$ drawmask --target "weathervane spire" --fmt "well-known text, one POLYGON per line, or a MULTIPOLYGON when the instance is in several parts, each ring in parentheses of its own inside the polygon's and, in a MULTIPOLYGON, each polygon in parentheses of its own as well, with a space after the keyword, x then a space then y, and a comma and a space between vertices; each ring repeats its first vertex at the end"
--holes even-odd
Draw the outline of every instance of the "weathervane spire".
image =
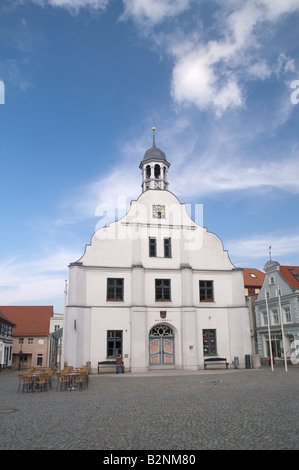
POLYGON ((153 117, 153 124, 152 128, 153 134, 153 147, 156 146, 155 141, 155 128, 156 130, 155 126, 154 119, 153 117))

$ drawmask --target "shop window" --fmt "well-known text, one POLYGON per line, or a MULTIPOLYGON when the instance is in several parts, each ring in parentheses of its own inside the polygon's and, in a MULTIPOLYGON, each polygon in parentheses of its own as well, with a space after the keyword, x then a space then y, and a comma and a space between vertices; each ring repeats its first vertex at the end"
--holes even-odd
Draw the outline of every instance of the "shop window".
POLYGON ((217 354, 216 332, 216 329, 203 329, 203 350, 204 356, 216 356, 217 354))

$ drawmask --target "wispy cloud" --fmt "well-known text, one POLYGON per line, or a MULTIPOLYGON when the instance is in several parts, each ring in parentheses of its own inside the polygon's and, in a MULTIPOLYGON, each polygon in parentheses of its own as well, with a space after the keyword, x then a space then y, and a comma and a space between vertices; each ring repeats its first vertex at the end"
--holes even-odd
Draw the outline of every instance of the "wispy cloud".
POLYGON ((299 194, 299 183, 297 175, 299 174, 299 155, 296 157, 286 158, 279 161, 257 162, 245 162, 240 158, 232 158, 224 162, 219 156, 216 160, 212 158, 193 158, 183 167, 178 168, 172 178, 174 187, 175 186, 179 194, 184 194, 190 197, 206 196, 223 193, 249 191, 258 191, 261 189, 276 189, 295 194, 299 194), (195 162, 197 162, 197 171, 195 162))
POLYGON ((178 105, 193 105, 202 110, 209 110, 214 112, 216 116, 220 116, 229 109, 237 109, 243 107, 246 100, 246 95, 243 88, 247 80, 264 80, 276 74, 280 63, 280 73, 294 72, 294 65, 292 60, 279 56, 278 62, 267 63, 266 58, 262 56, 263 52, 261 46, 264 40, 263 33, 265 27, 278 21, 284 15, 299 11, 299 1, 280 2, 263 0, 254 1, 245 1, 223 2, 218 17, 218 36, 215 40, 212 36, 207 41, 202 34, 195 35, 194 31, 176 39, 174 34, 169 44, 169 51, 175 62, 173 67, 171 92, 174 100, 178 105))
POLYGON ((153 26, 158 24, 171 17, 175 17, 188 9, 191 3, 191 0, 150 0, 152 1, 144 0, 123 0, 124 8, 124 12, 121 18, 125 20, 132 19, 139 24, 146 24, 153 26))
POLYGON ((68 266, 70 262, 79 258, 81 254, 74 251, 70 251, 66 249, 60 248, 56 253, 54 252, 49 256, 41 256, 26 262, 15 259, 3 260, 0 264, 0 293, 1 303, 4 305, 26 304, 34 302, 44 302, 50 299, 57 299, 61 298, 61 305, 63 302, 64 282, 68 275, 68 266))
POLYGON ((111 0, 31 0, 35 3, 41 6, 47 6, 60 7, 65 8, 73 12, 77 12, 83 9, 101 10, 105 10, 111 0))
POLYGON ((262 234, 242 239, 232 240, 228 240, 225 245, 231 257, 238 265, 246 263, 250 264, 255 264, 259 263, 262 265, 266 263, 269 259, 269 247, 271 246, 272 259, 274 259, 282 264, 291 265, 298 265, 299 241, 299 235, 295 234, 285 235, 286 234, 268 233, 266 234, 262 234))

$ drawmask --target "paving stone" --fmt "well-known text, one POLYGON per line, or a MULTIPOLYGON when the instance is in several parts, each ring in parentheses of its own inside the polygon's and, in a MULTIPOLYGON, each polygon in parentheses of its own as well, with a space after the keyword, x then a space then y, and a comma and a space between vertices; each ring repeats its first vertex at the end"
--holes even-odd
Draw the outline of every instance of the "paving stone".
POLYGON ((206 371, 164 371, 150 372, 146 374, 110 374, 90 375, 88 389, 81 391, 56 391, 55 381, 52 389, 46 392, 18 393, 18 373, 13 371, 0 373, 0 450, 7 450, 132 450, 162 451, 169 450, 236 450, 298 450, 298 427, 299 367, 293 367, 286 371, 278 366, 273 372, 268 368, 244 370, 206 371))

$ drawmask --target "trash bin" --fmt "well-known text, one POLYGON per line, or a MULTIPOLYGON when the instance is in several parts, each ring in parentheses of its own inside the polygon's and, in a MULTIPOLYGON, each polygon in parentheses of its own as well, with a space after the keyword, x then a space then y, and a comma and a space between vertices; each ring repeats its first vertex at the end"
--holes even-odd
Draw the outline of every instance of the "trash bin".
POLYGON ((245 355, 245 365, 246 369, 250 369, 251 367, 251 360, 250 355, 246 354, 248 355, 245 355))
POLYGON ((234 361, 233 361, 235 369, 236 368, 240 367, 239 366, 239 357, 238 356, 234 356, 234 361))

